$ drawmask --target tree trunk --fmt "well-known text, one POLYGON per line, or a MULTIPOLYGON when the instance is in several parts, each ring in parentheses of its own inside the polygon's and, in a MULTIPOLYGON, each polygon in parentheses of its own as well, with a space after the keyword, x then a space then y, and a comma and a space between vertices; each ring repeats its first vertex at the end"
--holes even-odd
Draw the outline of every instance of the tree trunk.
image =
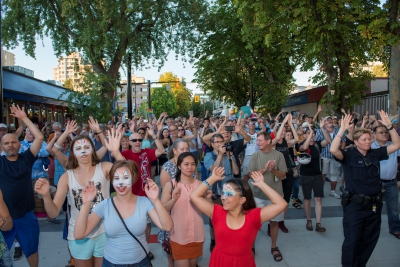
POLYGON ((393 115, 398 113, 399 105, 399 101, 400 79, 400 45, 396 45, 398 46, 391 46, 390 63, 389 86, 389 113, 393 115))

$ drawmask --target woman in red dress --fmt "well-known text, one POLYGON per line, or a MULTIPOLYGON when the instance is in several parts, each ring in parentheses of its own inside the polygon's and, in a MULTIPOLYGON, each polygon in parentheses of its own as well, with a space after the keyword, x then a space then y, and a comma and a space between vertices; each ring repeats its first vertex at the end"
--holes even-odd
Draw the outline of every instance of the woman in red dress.
POLYGON ((263 176, 260 172, 252 172, 250 175, 253 185, 259 187, 268 197, 271 200, 272 204, 261 209, 256 207, 251 189, 249 185, 245 180, 236 178, 228 180, 224 183, 221 197, 223 206, 216 205, 206 200, 204 196, 216 181, 223 181, 224 168, 220 167, 213 170, 213 174, 193 191, 190 196, 192 202, 207 216, 211 218, 215 232, 216 245, 212 252, 210 260, 209 266, 221 267, 225 266, 234 267, 244 266, 249 267, 256 266, 252 251, 252 247, 259 229, 263 223, 275 217, 286 208, 287 204, 285 200, 274 190, 267 185, 264 181, 263 176))

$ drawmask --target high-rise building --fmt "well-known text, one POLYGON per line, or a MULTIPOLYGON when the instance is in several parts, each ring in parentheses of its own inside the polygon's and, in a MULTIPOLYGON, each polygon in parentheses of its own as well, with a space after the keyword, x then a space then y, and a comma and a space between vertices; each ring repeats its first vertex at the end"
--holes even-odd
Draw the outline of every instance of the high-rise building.
MULTIPOLYGON (((148 101, 148 92, 147 85, 146 81, 144 77, 137 77, 136 75, 132 75, 131 82, 132 80, 132 109, 134 114, 136 114, 139 107, 141 103, 148 101)), ((118 95, 117 106, 124 111, 121 113, 126 116, 128 115, 127 108, 127 80, 121 80, 121 88, 117 88, 117 97, 118 95)))
POLYGON ((85 68, 93 68, 88 64, 84 64, 82 57, 78 52, 74 52, 66 57, 59 59, 57 68, 53 68, 53 79, 60 82, 64 85, 67 80, 70 79, 74 90, 80 90, 79 83, 82 81, 83 75, 86 71, 85 68))
POLYGON ((14 66, 15 64, 15 55, 12 53, 5 50, 4 51, 2 47, 1 49, 1 54, 2 52, 1 61, 1 66, 14 66))

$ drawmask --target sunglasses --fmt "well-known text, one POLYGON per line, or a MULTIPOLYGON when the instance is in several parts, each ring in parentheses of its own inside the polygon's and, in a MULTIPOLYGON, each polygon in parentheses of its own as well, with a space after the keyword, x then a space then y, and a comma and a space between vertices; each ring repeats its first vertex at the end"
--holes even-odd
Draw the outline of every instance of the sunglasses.
POLYGON ((133 142, 142 142, 143 139, 131 139, 128 141, 133 142))
POLYGON ((137 132, 140 134, 146 134, 143 132, 137 132))
POLYGON ((178 131, 184 131, 184 129, 178 129, 178 131))

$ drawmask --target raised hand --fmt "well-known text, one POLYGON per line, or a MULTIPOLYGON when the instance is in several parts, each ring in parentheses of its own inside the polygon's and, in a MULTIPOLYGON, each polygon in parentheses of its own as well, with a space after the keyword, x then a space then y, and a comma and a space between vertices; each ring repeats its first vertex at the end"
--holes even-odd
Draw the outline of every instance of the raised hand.
POLYGON ((212 173, 212 177, 216 178, 217 180, 221 181, 225 179, 225 176, 222 175, 225 173, 225 169, 222 167, 217 167, 213 169, 212 173))
POLYGON ((320 112, 322 111, 322 106, 320 105, 318 105, 318 110, 317 108, 318 112, 320 112))
POLYGON ((122 135, 120 131, 116 131, 113 129, 110 130, 112 131, 108 131, 108 140, 106 139, 104 140, 106 148, 111 152, 113 152, 118 151, 120 147, 120 143, 122 138, 122 135))
POLYGON ((101 131, 98 121, 96 120, 91 116, 89 116, 89 118, 88 123, 91 129, 95 132, 99 132, 101 131))
POLYGON ((352 120, 352 115, 348 114, 343 117, 342 115, 341 128, 343 128, 344 130, 348 130, 350 127, 350 123, 352 120))
POLYGON ((153 138, 154 140, 156 137, 156 135, 155 135, 153 127, 148 127, 147 130, 147 134, 153 138))
POLYGON ((181 188, 180 188, 176 186, 173 190, 172 193, 172 199, 174 200, 178 200, 181 194, 181 188))
POLYGON ((151 200, 156 200, 158 199, 159 191, 157 184, 152 180, 151 179, 147 179, 147 184, 145 186, 145 190, 147 197, 151 200))
POLYGON ((10 107, 11 112, 10 115, 19 119, 27 118, 27 115, 23 109, 22 109, 17 105, 12 104, 10 107))
POLYGON ((77 124, 75 120, 74 120, 67 122, 67 124, 65 130, 68 134, 70 134, 76 131, 77 129, 77 124))
POLYGON ((389 117, 387 113, 385 111, 381 110, 382 111, 378 111, 379 116, 380 114, 381 120, 378 120, 379 122, 388 128, 392 127, 392 122, 389 117))
POLYGON ((48 194, 50 194, 50 185, 46 178, 39 178, 36 182, 34 188, 35 192, 36 192, 44 196, 48 194))
POLYGON ((253 185, 258 187, 262 184, 264 183, 264 179, 263 175, 259 172, 258 171, 254 171, 250 173, 250 176, 253 180, 254 181, 250 183, 253 184, 253 185))
POLYGON ((97 192, 97 190, 94 184, 94 181, 89 181, 88 184, 82 191, 82 200, 83 204, 87 204, 92 203, 92 202, 96 196, 97 192))

